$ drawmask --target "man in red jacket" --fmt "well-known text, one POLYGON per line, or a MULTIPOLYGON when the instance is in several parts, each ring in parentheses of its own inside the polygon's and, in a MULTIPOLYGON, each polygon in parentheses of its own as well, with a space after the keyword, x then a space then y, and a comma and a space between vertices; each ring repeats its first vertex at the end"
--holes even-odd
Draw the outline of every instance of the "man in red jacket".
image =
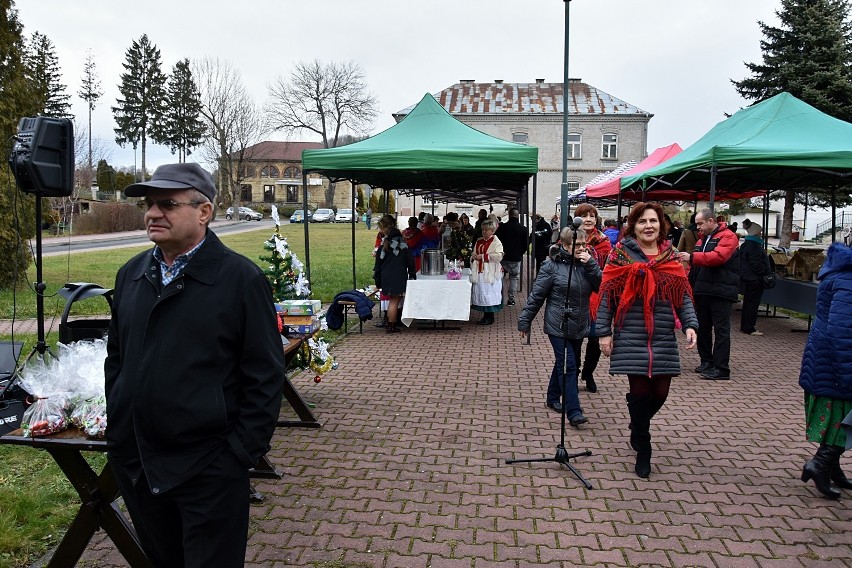
POLYGON ((707 208, 696 213, 695 222, 701 235, 692 253, 680 252, 680 260, 691 262, 689 279, 693 287, 696 313, 699 324, 697 346, 702 363, 695 370, 703 380, 730 380, 730 323, 732 304, 738 300, 739 271, 738 250, 738 238, 735 233, 729 230, 725 222, 717 222, 711 209, 707 208))

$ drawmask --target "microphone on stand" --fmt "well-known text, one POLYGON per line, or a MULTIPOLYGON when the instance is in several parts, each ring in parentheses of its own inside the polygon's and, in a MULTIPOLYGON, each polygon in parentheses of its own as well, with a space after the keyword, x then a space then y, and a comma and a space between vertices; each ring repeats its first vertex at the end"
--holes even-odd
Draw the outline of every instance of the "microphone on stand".
POLYGON ((583 223, 583 218, 578 216, 576 216, 575 218, 574 216, 572 223, 573 223, 573 227, 574 229, 578 229, 583 223))

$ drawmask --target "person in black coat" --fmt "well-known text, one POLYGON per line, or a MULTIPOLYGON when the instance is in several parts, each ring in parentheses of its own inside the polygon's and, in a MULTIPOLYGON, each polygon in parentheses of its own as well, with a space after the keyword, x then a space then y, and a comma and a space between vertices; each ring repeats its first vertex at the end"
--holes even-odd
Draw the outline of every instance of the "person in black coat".
POLYGON ((534 246, 534 255, 535 259, 536 275, 538 274, 544 261, 547 259, 549 250, 551 243, 551 239, 552 229, 549 222, 543 218, 540 214, 536 214, 533 232, 530 239, 534 246))
POLYGON ((519 288, 520 275, 523 256, 527 251, 530 235, 526 227, 520 224, 520 211, 514 207, 509 210, 509 217, 507 223, 501 223, 497 229, 495 235, 504 246, 504 255, 501 265, 508 278, 508 284, 507 306, 515 306, 515 295, 519 288))
POLYGON ((379 248, 376 252, 374 268, 374 278, 376 286, 382 290, 383 295, 389 296, 386 331, 388 333, 396 333, 401 330, 397 327, 399 303, 406 290, 407 280, 416 280, 415 262, 412 254, 399 230, 394 226, 388 230, 379 248))
POLYGON ((754 336, 763 336, 762 332, 758 331, 755 327, 763 290, 763 276, 769 275, 771 271, 769 260, 765 252, 761 226, 752 222, 748 230, 748 234, 740 246, 740 290, 743 295, 740 329, 742 333, 754 336))
POLYGON ((150 181, 133 184, 124 189, 128 197, 145 197, 147 232, 156 246, 135 256, 117 272, 104 368, 108 423, 106 438, 109 461, 141 545, 153 567, 192 566, 243 567, 249 519, 250 470, 267 451, 280 409, 285 361, 270 284, 257 264, 227 248, 207 226, 212 217, 215 188, 212 177, 195 163, 160 165, 150 181))

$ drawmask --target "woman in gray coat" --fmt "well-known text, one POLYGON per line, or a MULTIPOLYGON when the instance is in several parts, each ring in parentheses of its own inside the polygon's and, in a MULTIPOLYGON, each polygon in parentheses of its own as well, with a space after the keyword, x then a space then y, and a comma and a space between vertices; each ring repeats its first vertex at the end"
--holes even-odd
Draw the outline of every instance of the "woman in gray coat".
POLYGON ((583 414, 579 400, 576 375, 576 362, 579 358, 583 338, 588 336, 590 328, 590 296, 600 285, 602 275, 601 270, 585 243, 586 236, 584 231, 578 231, 573 256, 571 255, 574 232, 571 227, 561 230, 559 244, 551 247, 549 262, 543 263, 519 318, 518 327, 521 338, 525 338, 530 329, 531 323, 545 301, 544 330, 548 336, 554 351, 555 359, 547 391, 546 406, 558 412, 564 411, 572 426, 576 427, 589 421, 583 414), (564 398, 560 401, 564 353, 563 333, 570 347, 564 398), (563 316, 566 306, 566 290, 568 294, 568 313, 563 331, 563 316), (568 290, 569 274, 571 274, 570 290, 568 290))
POLYGON ((646 478, 650 475, 651 439, 649 431, 651 418, 661 409, 668 395, 671 378, 680 374, 680 361, 675 331, 679 324, 684 329, 689 343, 687 349, 695 347, 698 327, 689 284, 676 250, 666 238, 668 231, 661 206, 655 203, 639 203, 633 207, 629 215, 624 237, 611 252, 604 270, 600 293, 600 306, 593 306, 597 314, 596 328, 599 334, 602 354, 611 358, 610 374, 627 374, 630 390, 627 399, 631 422, 630 444, 637 453, 635 472, 640 477, 646 478))

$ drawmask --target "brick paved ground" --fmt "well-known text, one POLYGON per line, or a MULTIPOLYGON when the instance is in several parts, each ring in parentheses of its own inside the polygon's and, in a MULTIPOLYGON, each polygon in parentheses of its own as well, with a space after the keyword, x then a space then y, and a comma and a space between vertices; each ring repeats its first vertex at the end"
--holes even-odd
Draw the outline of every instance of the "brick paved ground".
MULTIPOLYGON (((806 321, 760 318, 764 338, 734 334, 732 359, 733 381, 708 383, 689 371, 673 382, 670 399, 652 424, 654 453, 651 479, 641 480, 632 473, 634 455, 627 443, 626 378, 608 376, 606 359, 597 373, 598 394, 580 393, 589 423, 578 430, 569 427, 566 444, 570 450, 591 450, 593 455, 571 461, 595 487, 587 491, 567 469, 556 464, 504 465, 505 457, 553 457, 560 434, 558 415, 544 409, 544 392, 553 354, 537 320, 531 346, 521 342, 515 329, 519 306, 506 309, 491 328, 464 323, 461 331, 406 331, 390 338, 368 323, 364 335, 350 334, 333 351, 341 365, 316 385, 307 372, 295 377, 294 384, 316 407, 323 429, 278 429, 269 458, 285 474, 281 480, 256 483, 267 496, 264 504, 253 506, 247 560, 249 567, 396 568, 453 568, 609 566, 740 567, 852 566, 852 492, 839 502, 828 502, 797 478, 814 446, 803 439, 802 393, 796 382, 805 336, 806 321)), ((124 562, 101 532, 85 554, 82 566, 124 566, 124 562)), ((693 350, 683 356, 683 368, 690 371, 699 360, 693 350)), ((844 456, 845 468, 852 473, 852 460, 844 456)))

